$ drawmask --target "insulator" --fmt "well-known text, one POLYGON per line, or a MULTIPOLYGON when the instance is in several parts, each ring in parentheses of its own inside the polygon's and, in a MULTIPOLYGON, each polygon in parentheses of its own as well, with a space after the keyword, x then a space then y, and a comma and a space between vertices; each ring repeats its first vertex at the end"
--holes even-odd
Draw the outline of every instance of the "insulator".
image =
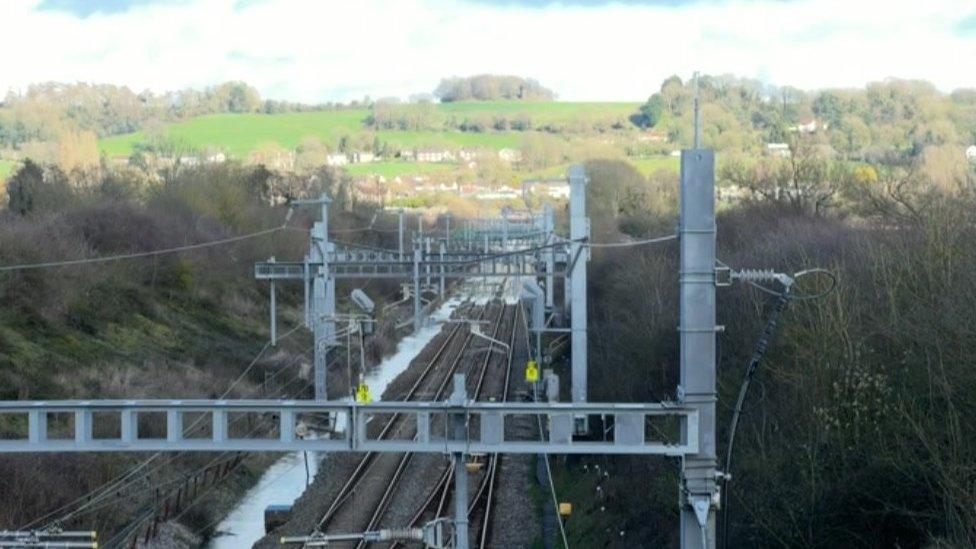
POLYGON ((778 275, 771 269, 742 269, 744 270, 735 271, 732 276, 733 278, 758 282, 772 282, 778 280, 778 275))
POLYGON ((423 540, 423 530, 418 528, 399 528, 397 529, 386 529, 380 530, 380 541, 404 541, 423 540))

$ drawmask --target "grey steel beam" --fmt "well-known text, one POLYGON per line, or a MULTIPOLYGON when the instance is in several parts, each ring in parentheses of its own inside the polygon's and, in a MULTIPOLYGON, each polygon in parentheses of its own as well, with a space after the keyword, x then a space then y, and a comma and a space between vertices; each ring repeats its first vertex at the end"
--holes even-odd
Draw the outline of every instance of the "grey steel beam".
MULTIPOLYGON (((547 310, 551 312, 554 307, 554 273, 557 260, 557 250, 553 246, 545 256, 545 271, 546 275, 545 284, 545 290, 546 294, 545 303, 547 310)), ((555 234, 554 213, 550 205, 545 205, 542 222, 545 235, 544 243, 548 245, 554 242, 555 234)))
MULTIPOLYGON (((270 339, 272 347, 277 345, 277 326, 276 303, 276 284, 274 278, 270 282, 270 339)), ((275 263, 275 256, 271 256, 268 263, 275 263)))
MULTIPOLYGON (((542 275, 534 265, 548 260, 544 258, 537 261, 538 257, 534 254, 486 254, 481 253, 463 254, 445 252, 443 261, 436 255, 425 258, 421 253, 420 264, 425 270, 428 265, 437 272, 442 266, 447 274, 452 273, 467 276, 480 275, 482 271, 478 267, 478 263, 493 263, 507 259, 523 266, 524 276, 529 276, 529 271, 537 275, 542 275)), ((406 277, 412 275, 413 260, 399 261, 394 259, 344 258, 330 263, 330 273, 347 275, 359 272, 368 273, 372 272, 385 273, 406 277)), ((306 273, 306 264, 302 262, 257 262, 255 266, 254 277, 260 280, 300 280, 310 277, 323 263, 309 261, 306 273)), ((560 250, 555 253, 553 274, 562 275, 570 262, 568 254, 560 250)), ((497 271, 497 266, 492 268, 497 271)))
POLYGON ((326 452, 373 451, 384 452, 566 454, 632 454, 681 456, 698 453, 698 411, 675 403, 633 404, 628 403, 584 404, 560 403, 430 402, 383 402, 361 405, 351 401, 251 400, 69 400, 65 401, 0 401, 0 415, 27 416, 27 434, 0 440, 0 453, 45 452, 208 451, 263 451, 280 452, 304 450, 326 452), (89 417, 93 414, 130 423, 116 438, 93 438, 90 420, 79 437, 76 423, 76 438, 53 438, 48 435, 49 414, 89 417), (324 414, 346 418, 347 430, 328 439, 303 440, 295 436, 296 422, 303 414, 324 414), (571 423, 578 415, 607 415, 616 426, 609 441, 573 441, 571 423), (398 414, 417 425, 417 436, 400 439, 374 439, 365 427, 379 416, 387 417, 398 414), (230 428, 230 414, 262 414, 275 428, 266 438, 237 438, 230 428), (543 415, 551 429, 541 438, 514 438, 504 431, 505 417, 543 415), (682 423, 683 432, 676 433, 673 441, 653 438, 647 424, 656 418, 671 418, 682 423), (213 428, 210 435, 190 437, 183 433, 184 417, 188 413, 210 415, 213 428), (166 434, 155 438, 142 438, 134 427, 140 418, 151 422, 158 417, 163 418, 166 434), (429 428, 434 417, 448 423, 459 414, 467 418, 464 431, 436 433, 429 428))
POLYGON ((327 235, 327 229, 322 222, 316 222, 312 229, 312 242, 310 254, 310 262, 318 267, 311 268, 311 294, 310 298, 311 308, 310 316, 313 335, 313 367, 314 395, 317 400, 323 400, 327 398, 326 372, 327 360, 327 352, 329 341, 329 321, 324 319, 327 308, 327 277, 328 268, 325 257, 328 246, 327 235))
MULTIPOLYGON (((533 277, 542 275, 536 267, 534 258, 518 257, 505 262, 504 257, 476 255, 485 260, 442 261, 417 259, 421 273, 429 268, 439 273, 443 269, 445 278, 487 277, 509 277, 518 276, 533 277)), ((329 263, 331 277, 337 279, 362 278, 412 278, 415 262, 411 261, 355 261, 355 262, 329 263)), ((306 275, 303 264, 280 262, 274 265, 267 263, 256 263, 255 277, 259 279, 272 280, 302 280, 306 275)), ((565 267, 558 267, 553 271, 553 275, 562 276, 568 272, 565 267)), ((310 264, 309 271, 314 275, 316 264, 310 264)))
POLYGON ((404 211, 401 207, 398 212, 398 258, 402 261, 405 259, 404 254, 404 211))
MULTIPOLYGON (((453 451, 454 475, 454 533, 456 549, 469 549, 468 514, 468 482, 465 453, 464 451, 453 451)), ((463 407, 467 399, 466 387, 464 374, 455 374, 453 378, 454 385, 452 394, 449 401, 459 413, 453 414, 452 421, 455 440, 466 440, 468 433, 467 416, 464 412, 463 407)))
POLYGON ((686 456, 682 463, 681 544, 684 549, 715 547, 715 508, 718 496, 716 480, 716 308, 715 295, 716 235, 714 189, 714 151, 697 149, 683 151, 681 156, 680 259, 680 374, 679 397, 686 406, 697 410, 700 423, 698 451, 686 456))
MULTIPOLYGON (((571 348, 571 398, 573 403, 581 403, 587 400, 587 266, 590 250, 582 245, 582 241, 588 239, 590 230, 589 221, 586 215, 586 175, 584 166, 572 166, 569 173, 570 189, 570 256, 575 258, 570 271, 570 284, 571 300, 570 304, 571 348)), ((581 432, 587 432, 586 419, 582 417, 577 430, 581 432)))
POLYGON ((421 270, 421 251, 419 242, 414 242, 414 248, 413 275, 413 297, 414 301, 413 316, 413 323, 414 333, 419 332, 423 323, 422 318, 420 282, 421 270))

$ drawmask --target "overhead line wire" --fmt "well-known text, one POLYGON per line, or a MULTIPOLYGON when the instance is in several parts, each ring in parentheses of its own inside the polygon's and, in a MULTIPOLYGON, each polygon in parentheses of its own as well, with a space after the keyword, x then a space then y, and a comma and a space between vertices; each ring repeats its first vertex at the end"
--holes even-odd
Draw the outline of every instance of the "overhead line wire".
POLYGON ((0 272, 16 271, 99 263, 158 256, 229 244, 251 239, 285 230, 291 217, 293 210, 289 209, 284 222, 279 226, 265 229, 250 233, 209 241, 161 249, 105 256, 56 261, 17 264, 13 265, 0 266, 0 272))
MULTIPOLYGON (((128 499, 123 495, 119 494, 118 491, 127 488, 137 480, 127 483, 123 482, 122 485, 103 490, 101 494, 90 500, 81 507, 61 517, 58 521, 65 521, 87 513, 92 512, 91 506, 97 503, 101 503, 93 509, 96 510, 115 503, 111 496, 105 495, 116 491, 115 499, 128 499)), ((182 456, 186 452, 179 452, 169 456, 169 461, 157 465, 146 473, 146 477, 164 467, 178 457, 182 456)), ((312 347, 309 347, 292 360, 283 368, 273 375, 272 379, 286 369, 299 361, 312 347)), ((280 387, 275 393, 281 393, 299 378, 297 373, 290 381, 280 387)), ((191 430, 203 420, 202 415, 189 426, 191 430)), ((163 453, 157 452, 144 462, 147 463, 163 453)), ((229 452, 225 452, 210 463, 218 461, 229 452)), ((282 337, 287 337, 295 330, 291 330, 282 337)), ((165 481, 157 486, 165 486, 169 481, 165 481)), ((229 392, 230 388, 220 398, 224 398, 229 392)), ((255 359, 248 368, 256 363, 255 359)), ((239 417, 231 423, 242 418, 239 417)), ((267 345, 262 351, 266 350, 267 345)))

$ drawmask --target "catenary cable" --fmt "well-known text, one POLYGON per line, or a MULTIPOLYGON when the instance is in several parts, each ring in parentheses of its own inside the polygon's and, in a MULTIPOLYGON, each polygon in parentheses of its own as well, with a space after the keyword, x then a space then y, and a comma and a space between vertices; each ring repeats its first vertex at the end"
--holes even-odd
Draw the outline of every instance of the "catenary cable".
MULTIPOLYGON (((822 298, 834 291, 837 285, 837 277, 830 271, 821 267, 797 272, 784 287, 783 291, 777 291, 750 280, 745 281, 757 289, 776 297, 776 300, 759 337, 756 342, 741 385, 731 419, 726 450, 724 473, 730 477, 732 470, 734 444, 735 436, 748 390, 775 334, 780 317, 791 301, 804 301, 822 298), (811 275, 825 275, 831 280, 826 290, 813 294, 795 294, 792 289, 796 281, 811 275)), ((730 484, 726 483, 722 493, 723 503, 723 546, 728 547, 729 540, 730 506, 731 501, 729 496, 730 484)))
POLYGON ((229 244, 251 239, 285 230, 291 217, 293 209, 289 209, 284 222, 279 226, 241 235, 187 245, 147 251, 96 257, 57 261, 30 263, 0 266, 0 272, 28 270, 87 264, 102 263, 164 255, 229 244))

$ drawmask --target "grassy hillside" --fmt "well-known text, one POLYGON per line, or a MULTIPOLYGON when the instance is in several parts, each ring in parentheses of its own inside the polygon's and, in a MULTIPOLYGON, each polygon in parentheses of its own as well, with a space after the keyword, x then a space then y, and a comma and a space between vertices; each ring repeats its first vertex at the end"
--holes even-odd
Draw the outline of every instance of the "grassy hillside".
MULTIPOLYGON (((362 121, 369 112, 365 110, 347 110, 269 115, 257 114, 218 114, 189 119, 169 126, 164 130, 167 137, 181 144, 194 148, 212 147, 221 149, 236 157, 244 157, 258 146, 267 143, 274 143, 288 149, 295 148, 305 137, 317 137, 326 142, 332 142, 344 134, 351 134, 362 130, 362 121)), ((142 132, 112 137, 100 141, 100 151, 111 157, 131 155, 133 145, 147 138, 142 132)))
MULTIPOLYGON (((215 148, 224 150, 234 157, 245 157, 256 148, 268 142, 293 150, 305 137, 316 137, 328 144, 335 144, 340 137, 368 133, 364 123, 371 111, 365 109, 277 114, 218 114, 191 119, 167 126, 163 132, 168 138, 192 148, 215 148)), ((526 115, 532 119, 534 125, 557 124, 567 125, 614 117, 625 118, 637 110, 636 103, 561 103, 481 102, 445 104, 436 106, 439 115, 458 118, 526 115)), ((375 134, 392 145, 407 147, 441 145, 459 147, 484 147, 497 149, 518 146, 523 134, 518 132, 469 133, 450 131, 380 131, 375 134)), ((100 141, 100 151, 110 157, 122 157, 130 155, 134 145, 146 139, 146 134, 138 133, 109 137, 100 141)))
MULTIPOLYGON (((302 373, 312 347, 306 330, 289 330, 300 325, 301 289, 283 288, 279 291, 280 336, 278 346, 261 351, 267 339, 267 285, 253 279, 253 263, 274 254, 298 258, 307 245, 306 229, 317 212, 301 208, 291 220, 290 229, 221 246, 123 261, 81 264, 63 268, 0 271, 0 399, 107 398, 216 398, 227 390, 232 397, 308 396, 309 384, 302 373)), ((77 172, 64 176, 35 167, 25 171, 28 215, 0 210, 0 266, 160 249, 248 233, 281 224, 286 209, 268 206, 262 191, 269 183, 267 172, 230 163, 186 170, 159 185, 133 170, 103 171, 95 182, 77 172)), ((146 453, 58 456, 0 456, 0 530, 17 527, 104 485, 147 457, 146 453)), ((67 529, 95 529, 107 540, 126 523, 145 524, 150 505, 160 514, 166 501, 172 501, 184 478, 215 458, 211 454, 167 455, 139 473, 139 479, 105 492, 106 501, 64 523, 67 529), (161 486, 155 495, 144 486, 161 486)), ((251 455, 215 490, 202 490, 179 519, 183 526, 207 535, 228 506, 256 480, 270 456, 251 455)), ((348 234, 347 241, 392 246, 392 215, 377 220, 378 232, 348 234)), ((329 221, 339 229, 366 225, 374 212, 367 206, 348 211, 338 208, 329 221)), ((376 360, 396 337, 381 328, 367 348, 367 360, 376 360)), ((0 439, 24 432, 23 417, 0 417, 0 439)), ((308 193, 334 192, 333 183, 324 176, 308 193)), ((396 288, 373 285, 370 291, 379 302, 396 288)), ((53 417, 53 433, 69 428, 67 418, 53 417)), ((112 425, 104 423, 95 429, 107 437, 112 425)), ((108 541, 105 546, 129 546, 130 537, 122 543, 108 541)), ((332 369, 330 385, 343 386, 332 369)), ((337 291, 345 296, 352 289, 341 285, 337 291)))
POLYGON ((9 177, 13 171, 17 163, 9 160, 0 159, 0 181, 5 181, 7 177, 9 177))
POLYGON ((648 176, 659 170, 665 170, 678 173, 680 168, 680 158, 669 156, 654 156, 652 157, 631 159, 630 161, 643 176, 648 176))

